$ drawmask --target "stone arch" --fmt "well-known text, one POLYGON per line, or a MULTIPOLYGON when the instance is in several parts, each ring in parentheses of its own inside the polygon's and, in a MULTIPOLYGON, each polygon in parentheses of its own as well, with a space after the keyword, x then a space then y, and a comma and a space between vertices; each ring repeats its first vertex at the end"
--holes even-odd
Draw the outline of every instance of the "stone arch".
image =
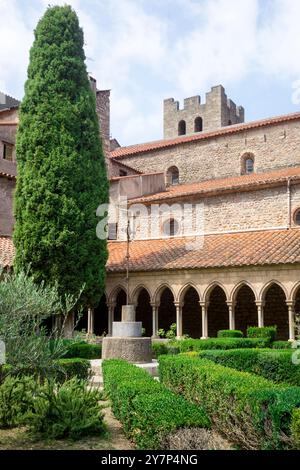
POLYGON ((274 284, 280 287, 283 291, 285 295, 286 299, 288 299, 288 295, 286 287, 279 281, 275 280, 270 280, 272 281, 267 282, 262 288, 259 295, 259 299, 257 300, 264 301, 265 301, 265 297, 266 293, 270 286, 274 285, 274 284))
POLYGON ((264 305, 263 309, 264 313, 264 326, 270 326, 277 325, 277 338, 280 340, 288 340, 289 334, 288 307, 286 303, 287 299, 287 293, 285 288, 282 284, 277 281, 271 281, 265 285, 262 291, 261 298, 263 299, 264 305))
POLYGON ((139 294, 142 289, 145 289, 149 295, 150 299, 152 298, 151 295, 151 293, 149 289, 145 284, 141 283, 142 284, 137 285, 133 290, 131 294, 132 303, 136 304, 138 299, 139 294))
POLYGON ((246 335, 248 325, 249 326, 258 326, 258 317, 255 291, 251 284, 245 281, 241 281, 234 289, 232 293, 232 299, 234 308, 235 322, 235 328, 242 331, 246 335))
POLYGON ((113 321, 121 321, 122 319, 122 306, 127 304, 127 297, 126 292, 124 288, 120 288, 115 298, 115 302, 114 315, 113 321))
POLYGON ((108 333, 108 314, 107 299, 107 295, 104 293, 101 298, 98 305, 95 307, 94 312, 94 332, 97 336, 101 336, 108 333))
POLYGON ((178 127, 178 136, 181 136, 186 134, 186 121, 182 120, 180 122, 179 120, 178 127))
POLYGON ((253 153, 251 152, 245 152, 241 157, 241 175, 250 174, 254 172, 255 162, 255 157, 253 153))
POLYGON ((156 304, 157 305, 159 305, 161 297, 161 295, 164 289, 168 289, 171 291, 175 301, 175 297, 176 299, 175 293, 172 287, 167 283, 163 283, 156 289, 152 299, 152 302, 156 304))
POLYGON ((214 281, 208 285, 205 290, 203 296, 203 301, 208 302, 209 300, 210 294, 213 289, 218 286, 219 287, 223 290, 226 296, 226 301, 229 301, 229 295, 227 290, 225 286, 221 283, 217 281, 214 281))
POLYGON ((194 123, 194 132, 202 132, 203 130, 203 121, 202 117, 199 116, 195 118, 194 123))
POLYGON ((137 290, 136 301, 136 321, 142 321, 142 326, 145 330, 145 336, 149 337, 152 336, 152 312, 151 299, 150 294, 147 288, 143 286, 140 286, 140 289, 137 290))
POLYGON ((191 288, 193 288, 197 293, 199 298, 199 302, 201 299, 201 295, 196 285, 192 282, 189 282, 187 283, 181 287, 177 295, 176 300, 178 302, 183 304, 184 300, 185 293, 191 288))
POLYGON ((179 297, 181 299, 182 307, 182 331, 183 335, 187 335, 192 338, 200 338, 202 335, 202 325, 201 308, 199 303, 200 299, 199 293, 195 286, 188 284, 181 293, 179 297))
POLYGON ((296 315, 299 316, 300 314, 300 282, 298 282, 294 287, 291 294, 291 298, 293 303, 295 316, 296 315))
POLYGON ((228 299, 228 294, 226 289, 219 282, 213 282, 206 290, 204 296, 205 301, 208 303, 207 313, 208 329, 208 337, 216 337, 218 330, 229 329, 229 311, 227 303, 228 299))
POLYGON ((165 284, 160 287, 156 294, 155 298, 157 302, 158 306, 158 329, 164 329, 165 331, 169 330, 172 323, 176 323, 176 308, 174 302, 175 298, 173 290, 167 285, 165 284))
POLYGON ((167 169, 166 174, 166 184, 169 185, 175 185, 179 184, 179 170, 177 166, 173 165, 167 169))
POLYGON ((126 288, 123 284, 119 284, 113 288, 110 293, 107 297, 109 302, 111 303, 115 303, 116 302, 116 298, 120 290, 122 290, 126 292, 126 288))

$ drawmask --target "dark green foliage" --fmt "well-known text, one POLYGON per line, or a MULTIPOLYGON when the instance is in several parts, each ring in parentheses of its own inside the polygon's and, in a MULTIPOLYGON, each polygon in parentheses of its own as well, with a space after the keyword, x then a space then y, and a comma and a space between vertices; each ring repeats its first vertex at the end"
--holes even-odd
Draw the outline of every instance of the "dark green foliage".
POLYGON ((243 336, 243 332, 239 330, 219 330, 217 334, 217 337, 220 338, 242 338, 243 336))
POLYGON ((291 349, 292 347, 292 342, 288 341, 282 341, 278 340, 273 342, 272 347, 274 349, 291 349))
POLYGON ((86 380, 90 377, 91 370, 90 361, 86 359, 78 358, 71 358, 69 359, 61 359, 56 362, 58 366, 54 376, 56 381, 61 383, 75 377, 79 379, 86 380))
POLYGON ((168 354, 169 349, 168 348, 168 343, 166 342, 152 342, 152 350, 153 356, 154 358, 158 358, 159 356, 164 354, 168 354))
POLYGON ((300 386, 300 365, 293 364, 292 355, 294 351, 284 350, 275 351, 271 349, 267 350, 259 349, 244 349, 242 350, 216 351, 205 351, 199 352, 200 358, 206 358, 215 362, 216 363, 239 370, 257 374, 271 380, 276 383, 282 383, 284 382, 293 385, 300 386))
POLYGON ((90 344, 83 341, 82 342, 78 342, 74 341, 76 342, 70 342, 67 346, 67 350, 65 354, 64 355, 65 358, 76 358, 95 359, 99 359, 101 358, 101 354, 102 348, 101 344, 90 344))
POLYGON ((7 376, 0 386, 0 428, 5 428, 14 427, 24 423, 24 415, 33 407, 33 397, 36 392, 38 386, 36 381, 31 377, 13 377, 7 376))
POLYGON ((177 346, 181 352, 195 351, 199 351, 207 349, 217 349, 221 350, 247 348, 262 348, 269 347, 269 340, 264 338, 213 338, 204 340, 198 339, 186 339, 177 341, 172 343, 173 346, 177 346))
POLYGON ((290 448, 294 445, 291 438, 291 421, 294 408, 300 407, 300 388, 279 386, 264 378, 246 372, 242 372, 216 364, 209 360, 182 356, 161 356, 159 360, 159 372, 162 383, 175 392, 180 393, 186 398, 204 407, 207 413, 213 422, 216 429, 244 449, 271 449, 290 448))
POLYGON ((98 301, 104 289, 105 275, 105 265, 107 258, 106 240, 100 240, 96 235, 96 227, 99 220, 96 215, 97 206, 108 201, 108 184, 105 163, 99 133, 99 125, 95 107, 95 97, 90 87, 85 62, 83 33, 76 14, 69 6, 48 8, 36 27, 34 43, 30 52, 30 60, 24 98, 20 111, 20 121, 17 138, 18 177, 15 198, 15 215, 14 242, 16 249, 15 270, 28 269, 37 283, 44 281, 49 285, 57 284, 60 295, 71 294, 77 295, 84 289, 79 302, 85 305, 93 305, 98 301))
POLYGON ((26 420, 31 431, 43 438, 51 438, 56 439, 65 438, 78 439, 84 436, 97 435, 103 435, 105 431, 105 426, 103 422, 102 407, 98 404, 102 394, 95 390, 88 390, 86 386, 86 382, 74 378, 60 385, 56 385, 54 381, 47 381, 41 386, 38 394, 34 399, 32 412, 28 413, 26 420))
POLYGON ((292 436, 294 440, 295 449, 300 450, 300 409, 295 409, 293 412, 292 420, 292 424, 291 428, 292 432, 292 436))
POLYGON ((270 343, 271 342, 275 341, 277 332, 277 327, 275 326, 269 326, 267 327, 248 327, 247 330, 247 337, 250 338, 264 338, 269 339, 270 343))
POLYGON ((144 370, 120 360, 110 360, 103 363, 104 385, 110 397, 114 414, 122 422, 126 435, 135 442, 137 448, 155 450, 160 448, 166 436, 171 432, 182 427, 209 427, 209 421, 201 407, 196 406, 188 402, 183 398, 173 393, 156 381, 144 370))

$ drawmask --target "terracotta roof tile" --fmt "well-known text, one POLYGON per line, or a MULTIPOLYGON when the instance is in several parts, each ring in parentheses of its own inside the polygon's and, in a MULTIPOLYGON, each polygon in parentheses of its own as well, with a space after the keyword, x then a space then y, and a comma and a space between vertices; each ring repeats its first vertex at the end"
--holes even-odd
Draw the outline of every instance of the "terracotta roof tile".
MULTIPOLYGON (((173 238, 154 240, 145 240, 133 241, 130 246, 130 271, 159 271, 164 270, 206 268, 236 266, 286 264, 291 263, 300 263, 300 229, 291 229, 289 230, 276 230, 210 235, 205 236, 203 245, 191 250, 191 243, 195 242, 195 238, 173 238)), ((107 267, 107 272, 125 272, 126 242, 109 242, 109 256, 107 267)))
POLYGON ((237 176, 219 179, 209 180, 200 182, 170 186, 166 191, 130 200, 130 203, 137 203, 158 201, 162 200, 186 197, 194 195, 204 195, 215 194, 219 192, 230 191, 244 191, 258 188, 256 187, 280 184, 286 182, 289 178, 291 181, 300 179, 300 167, 290 167, 285 169, 274 170, 270 172, 254 173, 247 175, 237 176))
POLYGON ((225 135, 233 134, 257 128, 283 123, 300 119, 300 113, 293 113, 289 114, 251 122, 221 128, 214 131, 197 133, 179 137, 172 139, 166 139, 144 143, 115 149, 110 155, 114 158, 120 158, 132 155, 166 148, 178 145, 225 135))

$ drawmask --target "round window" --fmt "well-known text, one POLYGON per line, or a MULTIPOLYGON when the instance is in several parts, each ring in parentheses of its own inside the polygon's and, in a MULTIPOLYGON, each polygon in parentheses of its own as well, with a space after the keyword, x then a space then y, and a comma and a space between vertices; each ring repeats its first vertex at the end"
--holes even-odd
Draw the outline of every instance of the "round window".
POLYGON ((294 215, 294 221, 296 225, 300 226, 300 209, 297 209, 294 215))
POLYGON ((163 227, 163 231, 164 235, 168 236, 172 236, 176 235, 179 231, 179 223, 174 219, 172 218, 164 222, 163 227))

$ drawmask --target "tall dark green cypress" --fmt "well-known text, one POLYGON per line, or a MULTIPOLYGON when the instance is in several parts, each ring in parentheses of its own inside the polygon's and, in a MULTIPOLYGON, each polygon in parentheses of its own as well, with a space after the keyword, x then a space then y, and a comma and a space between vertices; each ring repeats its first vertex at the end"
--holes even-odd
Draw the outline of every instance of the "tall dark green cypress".
POLYGON ((37 282, 45 281, 47 285, 57 283, 60 294, 78 294, 81 287, 86 284, 80 301, 85 305, 94 305, 99 299, 104 289, 107 254, 106 241, 96 237, 96 226, 100 219, 96 217, 96 210, 99 205, 108 201, 108 182, 95 105, 95 97, 90 87, 85 62, 83 31, 80 27, 77 15, 69 6, 59 7, 49 7, 35 29, 35 39, 30 52, 30 60, 24 98, 20 110, 20 121, 17 138, 17 156, 18 174, 15 198, 15 217, 14 242, 16 249, 14 264, 16 270, 28 270, 37 282))

